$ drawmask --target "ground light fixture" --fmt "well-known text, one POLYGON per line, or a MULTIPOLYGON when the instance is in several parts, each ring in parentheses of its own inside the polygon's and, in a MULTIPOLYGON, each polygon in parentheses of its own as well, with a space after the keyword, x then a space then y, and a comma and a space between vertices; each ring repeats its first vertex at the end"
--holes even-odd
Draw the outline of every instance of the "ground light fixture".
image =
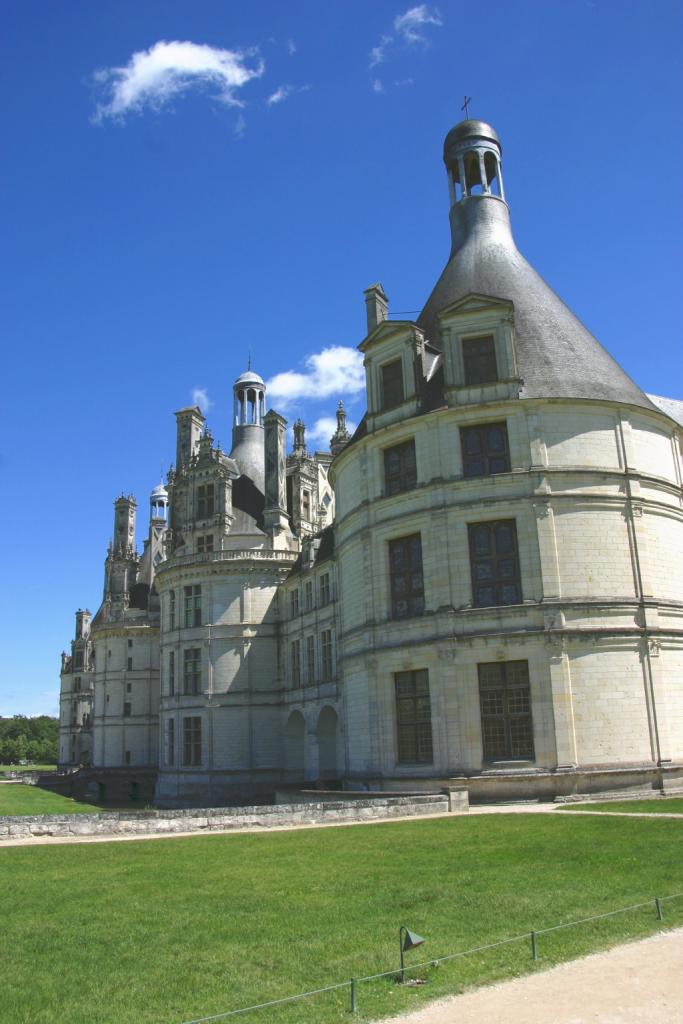
POLYGON ((406 925, 402 925, 399 930, 400 960, 401 967, 400 974, 400 982, 404 984, 405 978, 404 952, 423 944, 426 940, 422 937, 408 929, 406 925))

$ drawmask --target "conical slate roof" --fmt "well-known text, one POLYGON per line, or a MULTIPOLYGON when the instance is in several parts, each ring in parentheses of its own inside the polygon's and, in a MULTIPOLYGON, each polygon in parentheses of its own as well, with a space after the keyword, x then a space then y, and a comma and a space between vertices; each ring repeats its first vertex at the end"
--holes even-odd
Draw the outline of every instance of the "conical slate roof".
MULTIPOLYGON (((450 258, 417 321, 426 336, 437 348, 442 347, 437 315, 457 300, 473 293, 511 301, 514 307, 514 323, 518 370, 524 382, 520 398, 567 398, 607 400, 654 409, 654 405, 518 251, 512 236, 507 203, 497 196, 477 194, 464 197, 454 204, 451 213, 453 246, 450 258)), ((454 138, 460 126, 456 126, 447 138, 454 138)), ((478 137, 482 135, 481 123, 476 121, 478 137)), ((489 128, 489 138, 498 139, 493 130, 489 128)), ((466 127, 476 122, 462 122, 466 127)))

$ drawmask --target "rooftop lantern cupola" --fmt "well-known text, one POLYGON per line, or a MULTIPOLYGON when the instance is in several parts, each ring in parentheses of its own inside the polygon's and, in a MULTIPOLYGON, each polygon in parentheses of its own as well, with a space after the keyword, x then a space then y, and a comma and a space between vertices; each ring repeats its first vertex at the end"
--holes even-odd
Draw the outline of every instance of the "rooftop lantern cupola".
POLYGON ((456 125, 448 134, 444 143, 444 160, 447 169, 451 206, 476 195, 492 196, 505 201, 501 167, 502 149, 496 131, 485 123, 477 120, 465 120, 456 125))
POLYGON ((161 481, 150 494, 150 519, 153 521, 159 521, 166 522, 168 517, 168 492, 161 481))
POLYGON ((237 378, 233 386, 234 404, 231 457, 236 461, 242 474, 249 477, 261 491, 264 487, 264 418, 266 411, 266 386, 264 380, 250 368, 237 378))

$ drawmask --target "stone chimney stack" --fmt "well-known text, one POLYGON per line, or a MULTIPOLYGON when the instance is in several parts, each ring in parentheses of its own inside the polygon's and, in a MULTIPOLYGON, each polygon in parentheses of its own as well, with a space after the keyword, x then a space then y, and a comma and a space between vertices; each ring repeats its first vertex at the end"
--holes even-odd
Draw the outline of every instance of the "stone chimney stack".
POLYGON ((388 319, 389 313, 388 299, 381 284, 377 283, 364 291, 366 307, 367 323, 367 333, 370 334, 373 329, 381 322, 388 319))
POLYGON ((287 513, 286 480, 286 420, 271 409, 265 416, 263 421, 265 430, 264 444, 265 450, 265 492, 264 523, 268 531, 278 532, 289 528, 289 517, 287 513))

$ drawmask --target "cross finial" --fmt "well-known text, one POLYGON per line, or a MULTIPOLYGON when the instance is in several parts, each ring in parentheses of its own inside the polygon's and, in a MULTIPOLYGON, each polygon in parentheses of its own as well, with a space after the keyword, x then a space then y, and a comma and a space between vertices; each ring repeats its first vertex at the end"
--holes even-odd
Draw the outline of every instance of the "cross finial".
POLYGON ((468 108, 472 98, 465 95, 464 100, 463 106, 461 108, 465 113, 465 118, 469 120, 469 113, 468 108))
POLYGON ((250 372, 251 368, 251 348, 249 348, 248 351, 248 368, 247 368, 250 372))

